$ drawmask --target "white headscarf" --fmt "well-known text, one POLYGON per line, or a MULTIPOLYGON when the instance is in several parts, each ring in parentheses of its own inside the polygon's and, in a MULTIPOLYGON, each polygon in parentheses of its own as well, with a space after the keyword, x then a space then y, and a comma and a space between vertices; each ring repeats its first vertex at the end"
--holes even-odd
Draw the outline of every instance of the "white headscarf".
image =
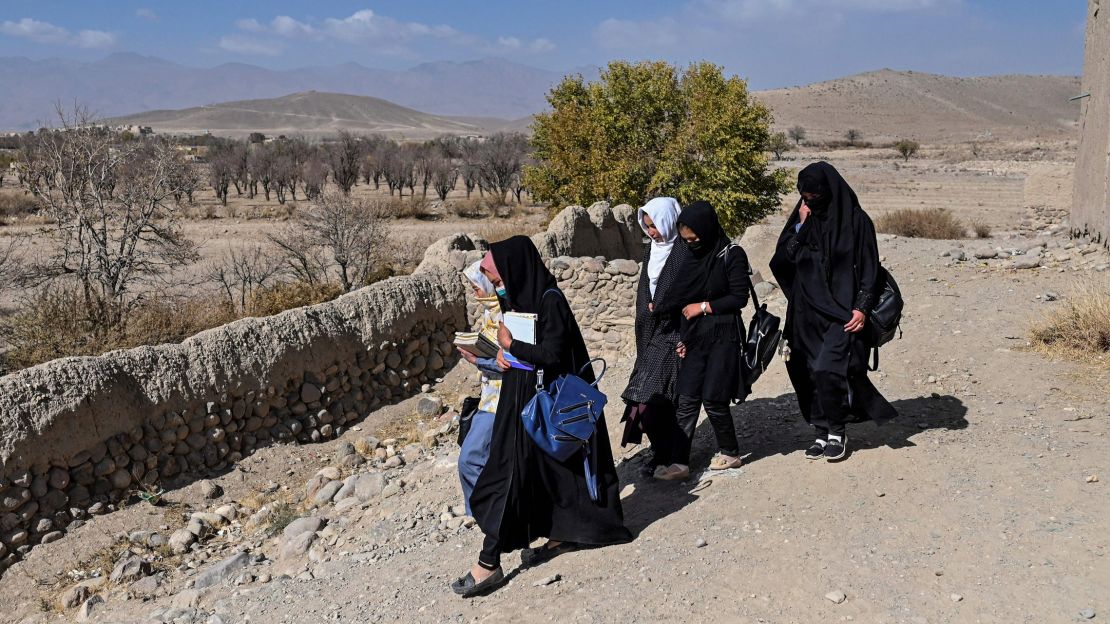
POLYGON ((480 269, 481 263, 481 259, 468 266, 463 272, 467 279, 473 284, 484 291, 487 295, 494 295, 495 287, 480 269))
POLYGON ((653 223, 663 238, 663 242, 658 242, 653 239, 648 264, 646 268, 649 279, 649 288, 650 294, 654 299, 657 282, 668 257, 677 238, 677 222, 681 209, 680 204, 672 197, 658 197, 650 200, 638 210, 637 219, 642 229, 647 235, 647 228, 644 224, 644 214, 650 216, 653 223))

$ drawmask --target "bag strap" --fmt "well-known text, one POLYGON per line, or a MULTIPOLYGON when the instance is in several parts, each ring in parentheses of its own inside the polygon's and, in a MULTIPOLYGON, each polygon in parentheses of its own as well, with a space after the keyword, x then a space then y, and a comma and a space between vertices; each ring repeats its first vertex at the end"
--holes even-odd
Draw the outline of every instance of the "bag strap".
POLYGON ((872 347, 871 362, 868 366, 868 371, 874 372, 878 370, 879 366, 879 347, 872 347))
POLYGON ((592 367, 595 362, 601 362, 602 366, 603 366, 601 374, 597 376, 591 386, 596 387, 604 376, 607 370, 607 362, 602 358, 593 358, 586 363, 578 372, 578 376, 581 377, 583 372, 592 367))
POLYGON ((583 446, 584 466, 584 474, 588 492, 591 500, 595 502, 599 501, 599 492, 597 475, 591 467, 590 459, 589 446, 583 446))
MULTIPOLYGON (((544 372, 543 368, 536 366, 537 383, 536 390, 539 391, 544 388, 544 372)), ((557 288, 550 288, 541 295, 541 302, 548 294, 553 292, 565 297, 561 290, 557 288)))

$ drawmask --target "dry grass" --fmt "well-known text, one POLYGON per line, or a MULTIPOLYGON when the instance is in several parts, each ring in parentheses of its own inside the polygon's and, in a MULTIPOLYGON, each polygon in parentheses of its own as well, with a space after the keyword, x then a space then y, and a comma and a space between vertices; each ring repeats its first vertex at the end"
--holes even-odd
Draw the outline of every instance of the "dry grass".
POLYGON ((949 211, 943 208, 933 208, 931 209, 904 209, 885 213, 875 220, 875 227, 878 232, 913 238, 940 239, 960 239, 965 237, 965 227, 949 211))
POLYGON ((985 223, 981 222, 972 223, 972 230, 977 238, 982 239, 990 238, 992 233, 991 227, 985 223))
POLYGON ((1030 337, 1035 349, 1051 356, 1110 366, 1110 279, 1083 283, 1076 287, 1073 294, 1045 318, 1030 329, 1030 337))
POLYGON ((342 294, 342 289, 339 285, 330 283, 312 284, 301 282, 287 282, 260 289, 254 292, 248 305, 247 315, 260 317, 269 316, 288 310, 305 306, 314 305, 332 300, 342 294))
POLYGON ((500 242, 516 235, 526 233, 522 228, 520 224, 509 221, 494 221, 485 224, 477 230, 477 234, 490 243, 500 242))
POLYGON ((32 196, 22 192, 0 192, 0 225, 32 216, 37 212, 37 205, 32 196))

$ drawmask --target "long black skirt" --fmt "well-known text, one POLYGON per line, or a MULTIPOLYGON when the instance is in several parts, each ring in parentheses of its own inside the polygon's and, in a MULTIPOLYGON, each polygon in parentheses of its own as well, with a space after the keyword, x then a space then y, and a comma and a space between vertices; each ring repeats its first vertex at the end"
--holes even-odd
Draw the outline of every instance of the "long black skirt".
POLYGON ((606 545, 629 542, 633 537, 624 524, 619 492, 620 488, 605 424, 601 420, 589 446, 594 470, 598 473, 599 501, 591 501, 587 487, 582 455, 576 455, 565 462, 555 460, 536 447, 522 426, 520 413, 535 393, 535 374, 513 368, 503 375, 501 392, 491 440, 489 459, 476 484, 470 500, 474 516, 485 535, 497 538, 503 553, 527 547, 538 538, 592 545, 606 545))

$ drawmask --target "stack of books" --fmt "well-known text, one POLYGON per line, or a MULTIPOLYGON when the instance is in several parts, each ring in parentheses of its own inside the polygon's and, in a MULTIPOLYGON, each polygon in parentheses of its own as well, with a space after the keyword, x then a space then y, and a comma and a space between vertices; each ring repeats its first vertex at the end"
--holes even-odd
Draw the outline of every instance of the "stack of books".
POLYGON ((491 332, 456 332, 454 342, 457 347, 481 358, 492 358, 496 357, 499 350, 496 339, 496 334, 490 335, 491 332))

